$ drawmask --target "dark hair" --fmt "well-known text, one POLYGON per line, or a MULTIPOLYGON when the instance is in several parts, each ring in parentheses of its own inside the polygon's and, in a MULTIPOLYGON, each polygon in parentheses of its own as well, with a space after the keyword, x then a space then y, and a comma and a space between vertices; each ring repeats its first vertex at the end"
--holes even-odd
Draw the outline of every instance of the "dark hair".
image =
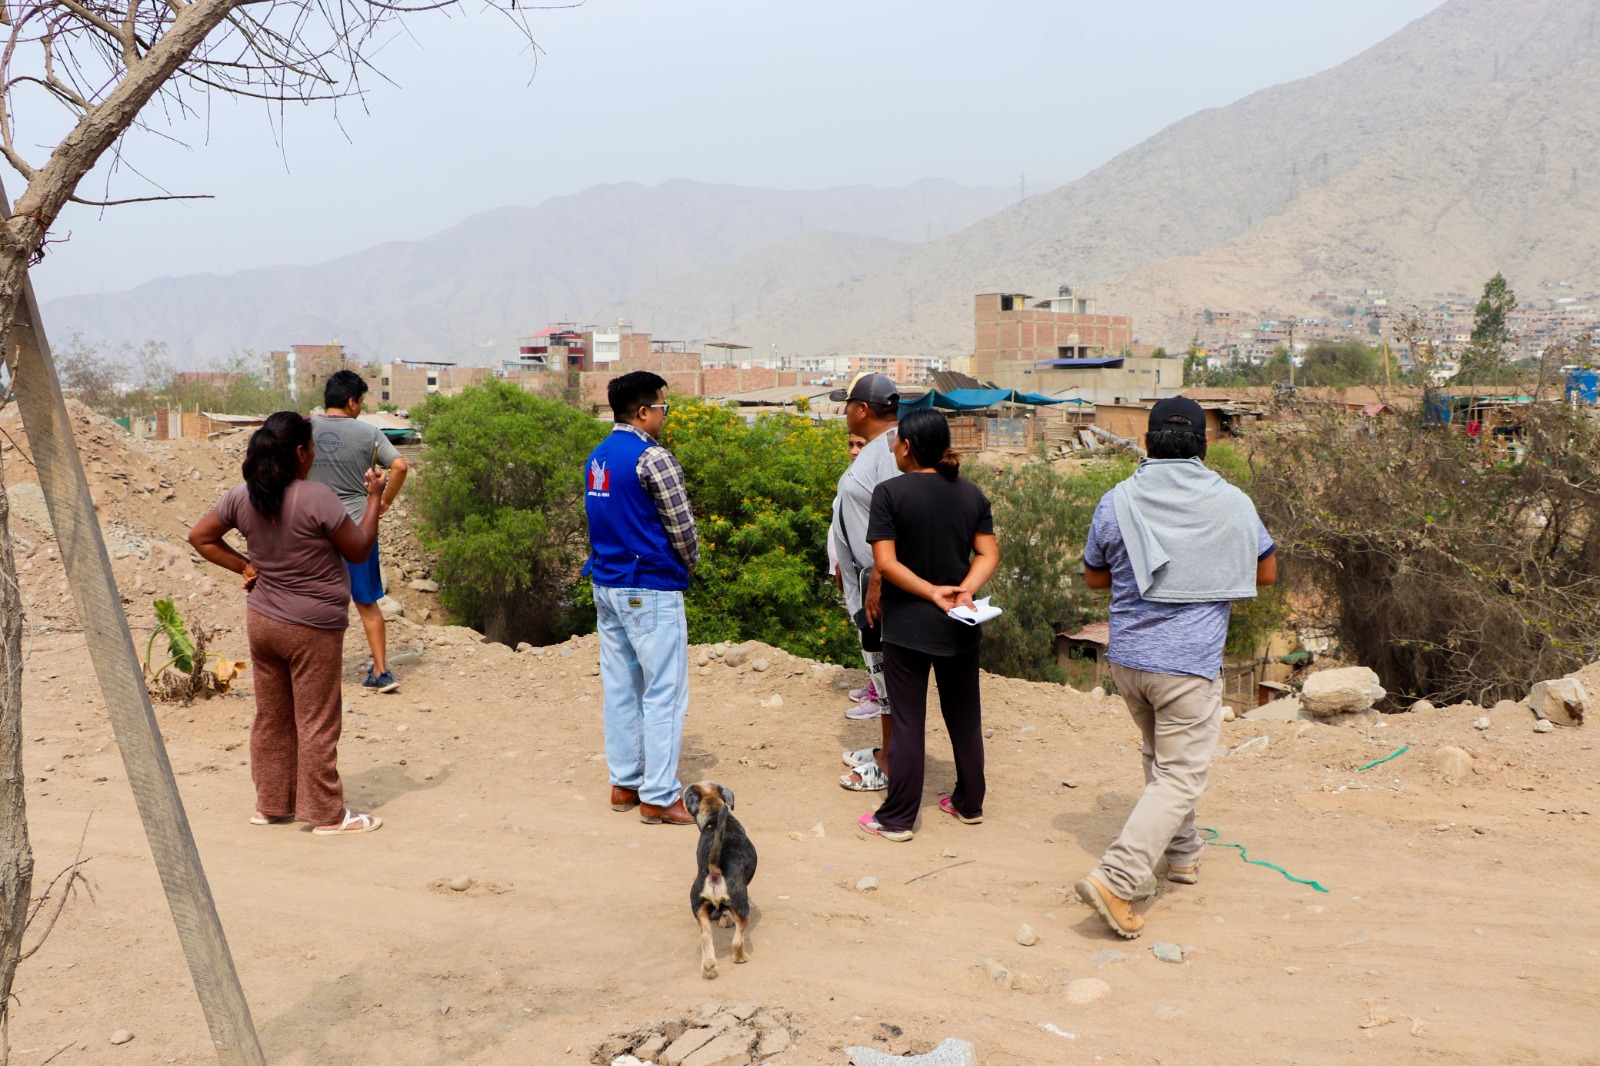
POLYGON ((276 518, 281 511, 285 491, 297 477, 299 461, 296 449, 312 444, 311 422, 297 412, 283 411, 268 416, 263 425, 250 438, 242 468, 251 504, 263 517, 276 518))
POLYGON ((859 400, 868 411, 872 418, 878 421, 894 421, 897 417, 899 409, 897 403, 881 403, 859 400))
POLYGON ((608 399, 616 422, 629 422, 641 407, 653 402, 668 383, 664 378, 650 371, 634 371, 612 379, 608 384, 608 399))
POLYGON ((343 409, 351 401, 360 399, 370 390, 366 382, 357 372, 346 369, 341 369, 330 376, 326 381, 324 387, 324 408, 328 410, 343 409))
MULTIPOLYGON (((1207 439, 1204 432, 1196 432, 1191 429, 1172 428, 1147 433, 1145 443, 1149 459, 1205 459, 1207 450, 1207 439)), ((1193 425, 1186 419, 1172 419, 1175 424, 1185 426, 1193 425)))
POLYGON ((921 468, 933 468, 946 479, 953 481, 959 475, 960 454, 951 448, 951 436, 948 419, 942 414, 932 409, 923 408, 909 412, 899 421, 899 437, 907 443, 912 457, 921 468))

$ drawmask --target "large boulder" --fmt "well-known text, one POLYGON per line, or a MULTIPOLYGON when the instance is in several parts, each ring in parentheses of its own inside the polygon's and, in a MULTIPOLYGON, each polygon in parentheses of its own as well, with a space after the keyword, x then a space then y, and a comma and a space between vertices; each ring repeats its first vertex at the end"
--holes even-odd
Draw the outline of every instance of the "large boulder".
POLYGON ((1313 674, 1304 682, 1301 697, 1303 708, 1314 717, 1325 718, 1367 710, 1386 695, 1375 672, 1365 667, 1349 667, 1323 671, 1313 674))
POLYGON ((1591 708, 1589 695, 1582 681, 1572 677, 1538 682, 1531 689, 1528 700, 1530 706, 1538 717, 1563 726, 1582 726, 1586 714, 1591 708))

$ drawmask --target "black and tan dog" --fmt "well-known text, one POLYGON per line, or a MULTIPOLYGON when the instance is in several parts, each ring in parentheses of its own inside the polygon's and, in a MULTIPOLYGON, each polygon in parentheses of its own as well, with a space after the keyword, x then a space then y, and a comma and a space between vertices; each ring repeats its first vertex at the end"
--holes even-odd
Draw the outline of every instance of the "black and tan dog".
POLYGON ((733 816, 734 796, 730 789, 709 781, 688 785, 682 799, 701 831, 697 851, 698 872, 691 891, 691 908, 701 928, 702 976, 709 980, 717 977, 717 965, 712 938, 712 920, 720 918, 723 925, 733 924, 732 954, 735 963, 747 962, 745 936, 750 909, 748 887, 756 872, 757 853, 739 821, 733 816))

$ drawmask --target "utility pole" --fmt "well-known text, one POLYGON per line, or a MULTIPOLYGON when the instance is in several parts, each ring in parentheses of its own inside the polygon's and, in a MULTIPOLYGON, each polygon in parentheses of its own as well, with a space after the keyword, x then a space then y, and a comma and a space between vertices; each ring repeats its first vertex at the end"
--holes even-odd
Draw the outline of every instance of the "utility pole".
POLYGON ((1289 375, 1289 386, 1292 391, 1295 387, 1295 374, 1294 341, 1295 324, 1292 319, 1288 328, 1287 352, 1289 375))

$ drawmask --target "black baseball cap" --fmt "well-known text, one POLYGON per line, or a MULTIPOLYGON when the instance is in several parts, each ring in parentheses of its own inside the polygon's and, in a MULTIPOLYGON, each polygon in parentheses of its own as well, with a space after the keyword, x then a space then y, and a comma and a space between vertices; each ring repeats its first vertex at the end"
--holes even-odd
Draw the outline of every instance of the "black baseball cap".
POLYGON ((1203 408, 1194 400, 1180 395, 1163 399, 1156 403, 1150 413, 1147 432, 1152 433, 1171 430, 1185 431, 1203 434, 1207 433, 1207 420, 1203 408))
POLYGON ((836 389, 829 394, 829 400, 833 402, 848 402, 857 401, 890 406, 897 405, 900 397, 895 385, 889 377, 880 373, 862 373, 855 377, 848 389, 836 389))

